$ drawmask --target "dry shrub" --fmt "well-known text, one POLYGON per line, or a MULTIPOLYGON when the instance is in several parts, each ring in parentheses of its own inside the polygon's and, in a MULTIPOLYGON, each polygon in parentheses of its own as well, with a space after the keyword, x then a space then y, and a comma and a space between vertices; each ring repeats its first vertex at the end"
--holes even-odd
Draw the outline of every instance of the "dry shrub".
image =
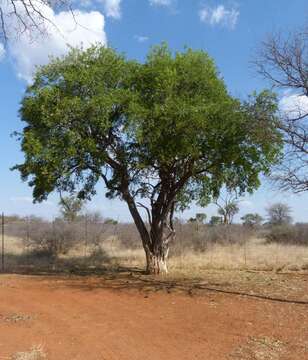
POLYGON ((286 244, 301 245, 308 246, 308 224, 300 224, 290 225, 284 224, 286 225, 272 226, 266 235, 267 242, 272 243, 286 244))
POLYGON ((22 238, 24 246, 28 252, 39 257, 55 257, 61 254, 66 254, 72 249, 82 244, 91 247, 99 246, 105 239, 114 234, 116 225, 112 224, 105 224, 103 219, 99 219, 89 216, 89 218, 84 217, 74 222, 68 222, 61 219, 57 219, 52 222, 49 222, 40 218, 33 217, 22 219, 6 224, 5 232, 8 236, 16 238, 22 238))
MULTIPOLYGON (((24 245, 27 249, 43 256, 55 256, 68 253, 70 250, 79 246, 98 247, 111 238, 116 238, 122 248, 134 250, 140 249, 141 245, 140 237, 135 225, 131 223, 124 223, 118 224, 107 222, 102 219, 89 216, 73 222, 68 222, 60 219, 50 222, 34 217, 22 219, 9 223, 6 227, 6 234, 11 237, 22 238, 24 245)), ((203 224, 193 223, 182 224, 178 223, 176 226, 177 239, 171 246, 173 254, 177 254, 181 251, 192 250, 198 252, 203 252, 208 250, 211 246, 216 245, 240 244, 247 240, 250 235, 251 230, 239 225, 222 225, 212 226, 203 224)))
POLYGON ((141 243, 140 236, 136 228, 135 224, 129 223, 125 223, 127 224, 118 224, 117 227, 116 232, 115 234, 120 243, 120 244, 123 248, 134 249, 139 249, 141 243))
MULTIPOLYGON (((145 257, 138 232, 134 224, 123 224, 107 223, 100 219, 88 217, 69 223, 59 219, 53 222, 49 222, 32 217, 31 221, 19 220, 6 226, 5 232, 6 238, 6 257, 5 261, 7 268, 56 269, 66 270, 72 267, 89 267, 121 266, 143 268, 145 264, 145 257)), ((308 224, 298 224, 285 227, 263 227, 256 230, 240 225, 219 225, 213 226, 197 223, 184 223, 176 222, 176 240, 170 244, 170 272, 177 270, 195 273, 204 269, 242 269, 265 270, 308 270, 308 224)))
POLYGON ((171 251, 172 255, 178 255, 188 251, 192 251, 197 253, 201 252, 202 253, 210 250, 213 246, 220 245, 225 246, 238 244, 241 245, 250 239, 253 233, 252 229, 238 225, 220 225, 212 226, 205 224, 192 223, 190 224, 178 224, 176 230, 176 242, 172 244, 171 251))
POLYGON ((107 253, 102 247, 98 246, 93 248, 87 260, 88 262, 92 264, 92 266, 101 266, 101 265, 109 262, 110 260, 108 255, 107 254, 107 253))

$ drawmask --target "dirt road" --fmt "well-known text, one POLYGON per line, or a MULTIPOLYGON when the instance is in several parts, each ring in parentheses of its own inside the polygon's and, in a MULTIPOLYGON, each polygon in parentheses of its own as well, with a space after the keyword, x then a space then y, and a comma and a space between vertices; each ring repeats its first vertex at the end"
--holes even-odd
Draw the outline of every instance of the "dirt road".
POLYGON ((210 360, 248 359, 257 360, 301 360, 308 359, 308 305, 302 304, 286 303, 236 295, 204 291, 197 294, 188 294, 184 291, 163 287, 154 289, 151 284, 140 286, 127 278, 123 278, 120 282, 112 278, 106 279, 99 277, 68 277, 1 275, 0 280, 0 360, 10 359, 13 353, 27 350, 36 345, 42 345, 49 360, 187 360, 195 359, 210 360))

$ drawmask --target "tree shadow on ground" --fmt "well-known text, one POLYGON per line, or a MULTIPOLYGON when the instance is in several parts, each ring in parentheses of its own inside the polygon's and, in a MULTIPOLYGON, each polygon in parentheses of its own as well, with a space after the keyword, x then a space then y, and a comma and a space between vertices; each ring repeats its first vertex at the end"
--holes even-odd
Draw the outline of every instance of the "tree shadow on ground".
POLYGON ((27 251, 19 254, 5 253, 4 270, 5 273, 9 273, 39 275, 49 275, 75 273, 85 273, 90 274, 101 268, 104 269, 111 265, 113 259, 102 249, 98 248, 90 253, 82 256, 59 257, 45 251, 27 251))
POLYGON ((141 270, 135 269, 130 269, 122 268, 115 273, 105 272, 102 277, 93 282, 83 281, 73 281, 68 284, 67 285, 75 289, 86 291, 93 291, 99 289, 106 289, 118 291, 121 290, 137 290, 148 295, 152 293, 160 292, 161 291, 169 294, 174 293, 183 293, 192 296, 198 296, 207 295, 211 293, 221 294, 276 302, 293 304, 308 305, 308 301, 306 300, 281 298, 279 297, 244 291, 239 291, 232 289, 232 284, 225 282, 216 283, 210 280, 209 281, 193 280, 189 279, 178 280, 168 279, 168 277, 161 277, 145 276, 141 270))
POLYGON ((277 302, 304 305, 308 305, 308 300, 285 298, 277 296, 271 296, 263 293, 261 288, 259 292, 237 290, 236 284, 224 280, 218 281, 205 274, 203 278, 197 278, 193 279, 189 278, 174 278, 169 275, 151 276, 146 274, 144 270, 136 267, 125 267, 117 265, 103 250, 84 256, 79 256, 67 258, 59 258, 51 257, 47 254, 34 252, 19 254, 6 254, 5 274, 18 274, 36 276, 38 280, 43 280, 47 277, 53 279, 63 279, 62 284, 50 282, 50 286, 56 289, 61 286, 70 288, 81 291, 109 290, 114 291, 137 291, 141 292, 146 296, 158 292, 163 292, 168 294, 175 293, 182 293, 191 296, 198 296, 213 293, 277 302))

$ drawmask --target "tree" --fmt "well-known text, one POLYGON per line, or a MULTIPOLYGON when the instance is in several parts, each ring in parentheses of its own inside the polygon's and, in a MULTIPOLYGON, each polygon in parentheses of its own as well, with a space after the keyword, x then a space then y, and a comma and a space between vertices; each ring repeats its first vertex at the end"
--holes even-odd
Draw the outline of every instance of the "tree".
POLYGON ((206 221, 207 215, 203 213, 197 213, 195 217, 192 217, 188 219, 188 222, 193 223, 197 223, 202 224, 206 221))
POLYGON ((206 220, 207 216, 205 213, 197 213, 196 216, 196 221, 201 224, 204 224, 206 220))
POLYGON ((77 220, 84 206, 84 201, 81 199, 74 197, 76 196, 70 195, 72 196, 62 197, 61 195, 59 204, 60 208, 60 211, 64 220, 71 222, 77 220))
POLYGON ((218 208, 218 214, 222 216, 222 220, 223 224, 232 224, 234 216, 239 212, 239 208, 237 198, 236 196, 229 195, 224 198, 221 199, 221 202, 218 202, 218 200, 215 201, 215 203, 218 208))
POLYGON ((0 41, 6 43, 9 39, 17 37, 21 34, 27 33, 31 39, 33 33, 48 33, 48 26, 56 26, 52 21, 51 12, 52 10, 57 11, 64 9, 71 11, 73 19, 74 16, 70 1, 66 0, 55 0, 51 1, 47 0, 37 0, 33 1, 29 0, 9 0, 0 2, 0 41))
POLYGON ((214 226, 219 225, 223 223, 223 221, 222 217, 218 216, 212 216, 209 222, 210 225, 214 226))
POLYGON ((281 225, 290 224, 292 221, 291 213, 291 209, 287 204, 281 203, 275 203, 268 207, 267 210, 268 216, 268 220, 269 224, 274 225, 281 225))
POLYGON ((109 199, 117 197, 125 201, 140 235, 145 252, 148 273, 158 273, 162 270, 166 271, 166 263, 170 242, 175 239, 173 218, 176 207, 185 208, 194 200, 202 200, 203 204, 209 202, 212 196, 217 196, 222 186, 237 188, 241 192, 252 191, 259 186, 259 173, 268 171, 277 158, 281 148, 279 135, 274 126, 277 105, 273 96, 267 92, 256 95, 243 103, 229 95, 212 59, 205 52, 188 49, 173 55, 165 44, 152 48, 144 63, 129 61, 110 48, 96 46, 85 51, 74 49, 64 58, 57 59, 37 71, 33 85, 28 88, 20 109, 21 118, 27 124, 20 135, 25 161, 13 168, 20 171, 23 180, 28 181, 33 188, 34 201, 44 201, 52 191, 57 190, 72 192, 78 189, 78 198, 89 199, 96 193, 95 186, 99 180, 103 180, 107 190, 106 195, 109 199))
POLYGON ((243 222, 243 225, 246 226, 253 228, 260 226, 263 221, 263 218, 257 213, 249 213, 240 218, 243 222))
POLYGON ((107 218, 104 222, 104 224, 115 225, 119 224, 118 223, 118 221, 110 218, 107 218))
POLYGON ((261 50, 255 63, 257 70, 261 76, 270 81, 271 85, 276 88, 285 92, 287 91, 289 95, 282 98, 280 120, 278 125, 284 137, 285 145, 285 155, 284 159, 276 168, 272 175, 272 179, 284 190, 291 190, 297 193, 308 190, 308 84, 308 26, 301 28, 286 36, 281 34, 271 35, 262 44, 261 50))
POLYGON ((81 218, 79 219, 89 223, 103 224, 108 219, 104 219, 102 215, 99 211, 87 211, 77 217, 81 218))

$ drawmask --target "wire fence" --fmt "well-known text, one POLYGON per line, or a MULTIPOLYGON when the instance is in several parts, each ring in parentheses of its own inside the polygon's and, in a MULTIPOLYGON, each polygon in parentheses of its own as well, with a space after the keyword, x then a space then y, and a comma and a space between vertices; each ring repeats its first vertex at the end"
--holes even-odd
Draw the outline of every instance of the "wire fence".
MULTIPOLYGON (((145 258, 138 233, 134 224, 130 223, 118 223, 112 220, 104 219, 99 216, 85 215, 73 221, 66 221, 60 218, 48 221, 32 216, 21 218, 2 214, 1 221, 1 268, 2 272, 55 271, 72 271, 81 269, 91 271, 103 268, 134 267, 143 268, 145 258)), ((236 269, 304 271, 308 269, 308 224, 302 224, 276 229, 271 229, 264 227, 253 229, 238 224, 226 226, 222 225, 211 226, 207 224, 176 222, 176 240, 170 246, 170 267, 183 271, 189 270, 198 271, 209 269, 236 269), (274 235, 281 240, 273 239, 274 235)))

